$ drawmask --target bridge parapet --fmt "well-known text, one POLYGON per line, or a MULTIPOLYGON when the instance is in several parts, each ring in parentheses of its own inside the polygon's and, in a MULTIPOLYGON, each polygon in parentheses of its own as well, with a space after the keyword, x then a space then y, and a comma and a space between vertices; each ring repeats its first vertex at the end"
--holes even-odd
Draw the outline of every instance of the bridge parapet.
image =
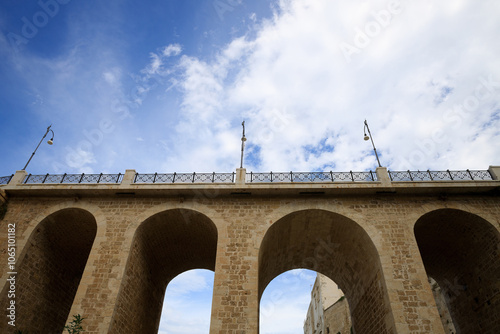
POLYGON ((37 195, 41 195, 48 191, 53 195, 59 192, 65 195, 87 194, 92 195, 140 194, 147 195, 195 195, 202 191, 217 191, 218 195, 239 195, 244 194, 265 195, 344 194, 348 193, 361 194, 390 193, 436 193, 485 192, 499 189, 500 173, 500 166, 490 166, 488 170, 404 171, 390 171, 380 166, 376 171, 350 172, 277 172, 260 173, 248 172, 242 167, 231 173, 138 173, 132 169, 126 170, 125 174, 54 174, 36 175, 28 174, 24 171, 17 171, 13 176, 0 177, 0 187, 9 194, 21 193, 37 195))
POLYGON ((392 182, 447 181, 488 181, 500 179, 500 166, 490 166, 488 170, 429 171, 410 171, 391 171, 384 167, 377 168, 376 172, 371 171, 355 172, 351 171, 347 172, 319 172, 315 171, 309 172, 252 172, 246 173, 246 169, 242 168, 230 173, 148 173, 138 173, 134 170, 127 170, 125 174, 84 174, 50 174, 36 175, 28 174, 24 171, 17 171, 14 175, 0 177, 0 185, 15 184, 98 184, 102 183, 117 184, 125 183, 130 184, 146 184, 201 183, 205 184, 210 183, 320 183, 343 182, 365 182, 388 181, 392 182))

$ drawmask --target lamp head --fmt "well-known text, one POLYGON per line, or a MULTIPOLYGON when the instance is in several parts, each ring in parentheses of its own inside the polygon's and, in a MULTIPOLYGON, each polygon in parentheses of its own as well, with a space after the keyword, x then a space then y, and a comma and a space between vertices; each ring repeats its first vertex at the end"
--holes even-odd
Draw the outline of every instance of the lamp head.
POLYGON ((365 132, 364 139, 366 141, 368 141, 370 138, 365 132))
POLYGON ((52 132, 52 136, 50 140, 49 140, 46 142, 50 145, 53 145, 54 136, 54 132, 51 130, 50 129, 50 125, 47 132, 48 133, 49 131, 52 132))
POLYGON ((241 140, 243 142, 247 141, 247 138, 246 137, 242 137, 241 140))

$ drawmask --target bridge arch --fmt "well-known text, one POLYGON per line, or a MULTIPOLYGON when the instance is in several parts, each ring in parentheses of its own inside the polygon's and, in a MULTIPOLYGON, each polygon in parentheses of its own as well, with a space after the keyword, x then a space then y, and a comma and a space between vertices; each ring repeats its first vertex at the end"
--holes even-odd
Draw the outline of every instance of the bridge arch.
MULTIPOLYGON (((333 212, 355 222, 364 230, 375 245, 376 248, 384 247, 383 246, 384 241, 381 235, 375 224, 369 222, 365 213, 360 210, 354 210, 340 201, 331 200, 327 202, 315 202, 305 201, 285 203, 281 203, 280 207, 272 212, 271 216, 274 220, 270 221, 270 225, 266 225, 266 229, 275 222, 288 215, 299 211, 314 210, 333 212)), ((265 234, 266 231, 261 231, 261 235, 265 234)))
MULTIPOLYGON (((24 234, 29 235, 18 248, 22 252, 18 259, 16 267, 17 274, 15 282, 16 322, 16 328, 32 333, 47 333, 62 332, 67 319, 97 233, 97 224, 95 216, 90 212, 81 208, 59 206, 48 210, 49 214, 45 216, 40 216, 24 234)), ((2 293, 2 308, 10 302, 7 298, 8 283, 2 293)))
POLYGON ((446 209, 442 208, 426 213, 417 220, 414 226, 414 233, 427 274, 437 281, 443 292, 451 316, 458 333, 500 333, 500 323, 497 318, 500 313, 500 233, 493 225, 485 219, 475 214, 457 209, 446 209))
POLYGON ((342 215, 330 211, 315 209, 297 211, 286 215, 274 223, 267 231, 262 241, 259 254, 258 295, 259 301, 265 289, 272 279, 285 272, 292 269, 310 269, 321 273, 335 281, 345 294, 348 301, 354 328, 357 333, 395 333, 395 325, 385 284, 379 254, 373 242, 365 230, 354 221, 342 215))
POLYGON ((217 228, 211 219, 199 212, 187 209, 170 209, 155 214, 144 220, 136 230, 133 239, 111 322, 109 333, 157 333, 161 315, 163 300, 166 288, 170 281, 183 272, 194 269, 205 269, 214 271, 216 257, 218 233, 217 228))
POLYGON ((17 241, 17 246, 18 250, 22 250, 17 261, 21 262, 27 252, 28 248, 24 246, 29 245, 29 239, 33 234, 34 231, 38 228, 40 223, 54 214, 63 210, 70 209, 86 211, 93 216, 97 227, 95 238, 104 237, 105 234, 106 218, 103 212, 97 205, 86 202, 76 202, 73 200, 69 201, 65 201, 49 207, 37 214, 35 218, 31 220, 22 235, 17 241))

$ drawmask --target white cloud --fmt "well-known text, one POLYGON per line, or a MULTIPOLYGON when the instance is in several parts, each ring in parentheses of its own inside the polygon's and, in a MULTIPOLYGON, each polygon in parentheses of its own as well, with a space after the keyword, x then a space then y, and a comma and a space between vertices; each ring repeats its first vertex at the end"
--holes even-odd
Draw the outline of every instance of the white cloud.
POLYGON ((262 22, 259 29, 253 33, 233 40, 211 62, 188 56, 182 57, 183 118, 176 131, 194 150, 182 145, 172 153, 175 157, 168 160, 168 165, 182 164, 188 169, 194 169, 216 152, 217 159, 236 164, 238 155, 236 144, 229 150, 217 151, 218 142, 208 139, 219 131, 230 131, 221 122, 235 129, 231 140, 237 144, 239 139, 236 125, 247 119, 248 150, 259 156, 254 165, 247 165, 250 169, 277 170, 363 170, 376 167, 371 145, 362 140, 363 119, 368 119, 383 164, 393 169, 458 168, 486 168, 500 157, 500 150, 474 144, 471 138, 487 136, 484 142, 498 142, 498 131, 484 131, 483 127, 497 129, 500 89, 496 86, 500 78, 497 56, 499 49, 494 36, 500 25, 491 11, 499 13, 499 6, 490 2, 486 4, 469 1, 415 2, 403 1, 396 11, 385 1, 297 1, 281 1, 273 19, 262 22), (473 111, 460 113, 451 111, 456 105, 464 104, 484 78, 490 77, 493 82, 491 95, 479 101, 473 111), (343 42, 355 45, 358 33, 370 41, 347 61, 339 46, 343 42), (394 10, 390 20, 383 17, 390 10, 394 10), (459 158, 466 151, 470 153, 468 159, 459 158), (324 141, 330 145, 328 150, 322 150, 324 141))
POLYGON ((165 67, 169 65, 167 62, 168 58, 171 57, 180 55, 182 51, 182 47, 178 44, 171 44, 162 48, 158 53, 152 52, 150 54, 150 63, 140 72, 145 76, 137 78, 143 81, 150 79, 153 75, 165 76, 170 75, 171 71, 165 67))
POLYGON ((180 55, 179 54, 182 52, 182 48, 181 45, 177 44, 173 44, 166 46, 163 50, 163 55, 167 57, 180 55))
POLYGON ((160 56, 154 53, 150 53, 151 61, 149 68, 148 68, 146 73, 151 74, 156 74, 162 63, 160 56))
POLYGON ((110 85, 113 86, 118 85, 121 81, 121 70, 118 68, 107 69, 103 74, 103 77, 106 82, 110 85))

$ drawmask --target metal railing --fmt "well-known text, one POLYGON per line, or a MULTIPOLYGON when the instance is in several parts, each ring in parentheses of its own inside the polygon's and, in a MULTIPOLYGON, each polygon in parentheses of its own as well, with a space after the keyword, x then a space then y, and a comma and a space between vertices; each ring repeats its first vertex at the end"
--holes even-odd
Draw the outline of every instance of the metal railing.
POLYGON ((365 172, 354 172, 283 172, 255 173, 251 172, 246 174, 246 182, 253 183, 281 183, 285 182, 296 183, 307 183, 316 182, 320 183, 333 182, 368 182, 377 181, 377 174, 371 171, 365 172))
MULTIPOLYGON (((256 173, 252 172, 246 173, 245 183, 320 183, 343 182, 370 182, 379 181, 376 173, 371 171, 359 172, 278 172, 256 173)), ((394 182, 417 182, 422 181, 426 182, 439 181, 490 181, 495 179, 488 170, 438 171, 409 171, 388 171, 390 180, 394 182)), ((136 173, 132 183, 139 184, 146 184, 201 183, 205 184, 216 183, 234 184, 236 173, 214 173, 164 173, 144 174, 136 173)), ((117 184, 122 182, 124 174, 86 174, 63 174, 27 175, 23 180, 22 184, 98 184, 102 183, 117 184)), ((0 185, 6 185, 11 181, 14 175, 0 177, 0 185)))
POLYGON ((492 176, 488 170, 476 170, 454 171, 447 170, 445 171, 406 171, 388 171, 391 181, 408 181, 412 182, 417 181, 460 181, 493 180, 492 176))
POLYGON ((159 173, 149 174, 141 174, 137 173, 134 179, 134 183, 235 183, 235 173, 214 173, 171 173, 163 174, 159 173))
POLYGON ((0 185, 4 185, 8 184, 14 175, 13 174, 9 176, 0 177, 0 185))
POLYGON ((120 173, 116 174, 86 174, 57 174, 35 175, 30 174, 24 179, 23 183, 26 184, 88 184, 111 183, 120 183, 124 175, 120 173))

